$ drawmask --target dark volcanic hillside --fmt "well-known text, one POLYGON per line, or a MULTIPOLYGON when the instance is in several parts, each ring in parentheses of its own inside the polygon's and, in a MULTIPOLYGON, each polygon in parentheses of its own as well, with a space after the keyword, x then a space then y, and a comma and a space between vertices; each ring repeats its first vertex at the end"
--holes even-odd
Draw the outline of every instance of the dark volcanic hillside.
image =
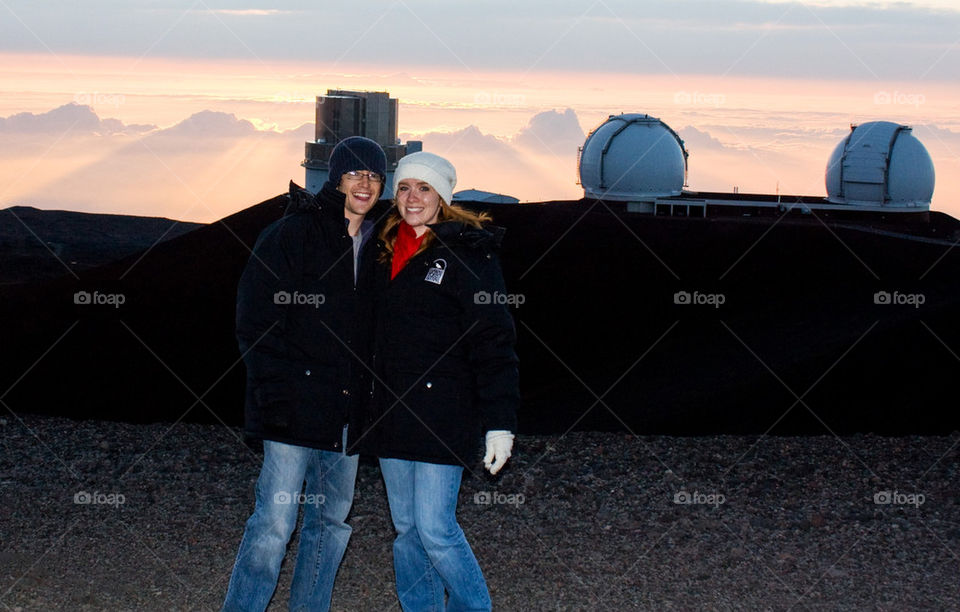
POLYGON ((4 262, 0 270, 0 284, 23 282, 51 278, 96 267, 148 248, 159 241, 171 239, 203 226, 196 223, 180 222, 164 218, 42 210, 23 205, 0 210, 0 261, 4 262))
MULTIPOLYGON (((509 290, 524 302, 514 309, 519 335, 523 405, 520 430, 529 433, 589 429, 629 429, 639 433, 776 432, 948 432, 959 428, 960 418, 950 402, 960 351, 960 253, 945 242, 912 240, 873 232, 848 221, 829 227, 815 218, 747 219, 656 217, 620 213, 586 202, 494 206, 495 222, 508 228, 502 259, 509 290)), ((284 197, 278 197, 153 248, 142 260, 137 256, 87 272, 79 282, 69 278, 11 292, 0 308, 5 321, 0 389, 15 385, 2 399, 11 410, 140 421, 180 419, 240 423, 242 412, 243 368, 232 332, 236 284, 259 230, 283 213, 284 197), (123 296, 124 304, 74 304, 76 291, 123 296)), ((957 230, 956 220, 934 213, 931 222, 941 236, 957 230)))

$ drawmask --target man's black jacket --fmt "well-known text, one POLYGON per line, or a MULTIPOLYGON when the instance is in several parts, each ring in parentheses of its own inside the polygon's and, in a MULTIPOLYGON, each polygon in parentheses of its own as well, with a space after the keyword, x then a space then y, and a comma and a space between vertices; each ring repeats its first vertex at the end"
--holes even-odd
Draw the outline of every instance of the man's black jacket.
POLYGON ((372 278, 375 238, 367 239, 361 252, 356 285, 354 281, 353 241, 348 233, 344 213, 344 195, 328 184, 315 196, 291 182, 287 214, 262 231, 239 283, 237 305, 237 338, 247 369, 245 432, 250 437, 341 452, 343 426, 349 424, 348 452, 356 452, 356 444, 361 438, 363 389, 369 389, 368 357, 372 330, 372 304, 366 289, 372 278))

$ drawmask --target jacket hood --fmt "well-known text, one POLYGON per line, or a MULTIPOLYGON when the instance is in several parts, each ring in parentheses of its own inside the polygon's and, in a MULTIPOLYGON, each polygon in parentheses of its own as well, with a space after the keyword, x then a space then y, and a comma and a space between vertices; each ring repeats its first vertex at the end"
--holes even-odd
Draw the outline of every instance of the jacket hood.
POLYGON ((427 226, 436 234, 439 241, 446 244, 457 243, 473 248, 488 248, 492 250, 499 250, 506 230, 502 227, 493 225, 486 225, 480 228, 458 221, 448 221, 427 226))
POLYGON ((316 195, 294 183, 290 181, 289 185, 288 204, 285 210, 285 215, 301 212, 327 210, 338 210, 342 214, 346 195, 326 183, 316 195))

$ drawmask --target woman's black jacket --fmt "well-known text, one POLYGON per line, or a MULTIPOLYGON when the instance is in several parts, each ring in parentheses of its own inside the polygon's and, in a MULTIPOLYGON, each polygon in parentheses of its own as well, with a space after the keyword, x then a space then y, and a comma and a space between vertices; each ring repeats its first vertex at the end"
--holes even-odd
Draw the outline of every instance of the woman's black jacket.
POLYGON ((492 227, 497 233, 456 222, 446 222, 430 226, 436 238, 426 250, 412 257, 392 281, 389 262, 378 264, 375 276, 377 322, 375 338, 376 379, 371 410, 371 438, 378 456, 436 463, 470 466, 475 463, 482 433, 489 430, 516 430, 516 411, 519 403, 518 360, 515 351, 516 334, 513 320, 505 302, 507 295, 496 251, 504 230, 492 227))

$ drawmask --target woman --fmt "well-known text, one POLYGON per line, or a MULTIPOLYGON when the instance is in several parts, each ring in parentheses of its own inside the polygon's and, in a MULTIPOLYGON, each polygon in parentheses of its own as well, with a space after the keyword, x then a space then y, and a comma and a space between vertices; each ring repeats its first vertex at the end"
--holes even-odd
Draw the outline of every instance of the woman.
POLYGON ((490 610, 491 602, 483 575, 456 519, 456 505, 463 469, 473 467, 482 432, 486 432, 485 467, 495 475, 511 455, 519 398, 515 332, 511 315, 497 297, 506 293, 496 252, 503 230, 494 234, 481 226, 489 217, 449 205, 456 180, 455 169, 445 158, 420 151, 402 158, 398 165, 393 184, 396 205, 381 232, 381 265, 378 271, 376 359, 378 384, 374 393, 373 432, 397 537, 394 543, 394 562, 398 595, 404 610, 490 610), (444 591, 450 598, 445 607, 444 591))

